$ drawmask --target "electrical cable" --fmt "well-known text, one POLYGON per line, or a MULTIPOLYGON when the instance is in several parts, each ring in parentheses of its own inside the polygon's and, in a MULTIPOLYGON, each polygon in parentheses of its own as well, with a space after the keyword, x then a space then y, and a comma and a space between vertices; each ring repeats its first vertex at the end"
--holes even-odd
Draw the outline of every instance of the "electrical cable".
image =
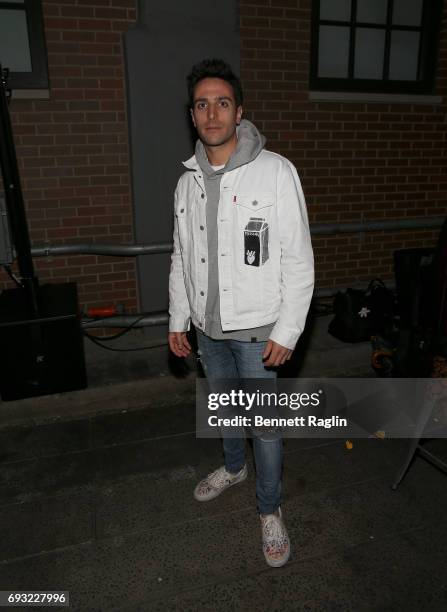
POLYGON ((89 334, 84 331, 84 335, 91 341, 95 344, 103 348, 111 351, 120 352, 128 352, 144 350, 163 347, 169 344, 166 342, 154 345, 141 347, 127 348, 116 348, 108 346, 104 344, 98 340, 93 336, 89 334))
MULTIPOLYGON (((104 342, 108 342, 120 338, 129 332, 142 320, 150 313, 144 313, 139 316, 129 325, 128 325, 118 333, 99 338, 92 335, 83 329, 83 333, 85 337, 98 346, 105 349, 117 352, 129 352, 142 350, 146 350, 168 346, 168 342, 140 347, 126 348, 114 348, 106 345, 104 342)), ((323 316, 332 312, 333 313, 332 304, 320 304, 319 307, 315 308, 312 313, 314 317, 323 316)), ((95 317, 90 317, 83 320, 87 322, 94 321, 99 322, 103 320, 106 320, 110 317, 103 317, 99 318, 95 317)))
MULTIPOLYGON (((133 328, 142 320, 147 316, 144 314, 135 319, 131 324, 126 326, 119 332, 115 334, 103 337, 101 337, 101 341, 107 341, 114 340, 125 335, 127 333, 133 328)), ((93 319, 96 321, 106 320, 108 318, 106 317, 102 319, 93 319)), ((84 331, 84 333, 87 337, 91 337, 88 333, 84 331)))
MULTIPOLYGON (((138 324, 141 320, 145 318, 146 314, 140 316, 133 322, 118 333, 98 339, 97 337, 90 334, 84 330, 83 331, 84 336, 97 345, 105 349, 117 352, 128 352, 133 351, 146 350, 154 348, 159 348, 167 345, 169 343, 166 342, 159 344, 141 347, 127 348, 113 348, 102 343, 105 341, 109 341, 114 340, 123 336, 127 333, 138 324)), ((108 318, 105 316, 104 320, 108 318)))

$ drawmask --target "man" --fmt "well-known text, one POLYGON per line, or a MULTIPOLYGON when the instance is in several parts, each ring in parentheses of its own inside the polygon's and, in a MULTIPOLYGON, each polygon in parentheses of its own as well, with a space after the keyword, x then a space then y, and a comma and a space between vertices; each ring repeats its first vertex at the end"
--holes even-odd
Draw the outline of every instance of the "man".
MULTIPOLYGON (((175 195, 174 241, 170 278, 170 302, 169 347, 177 357, 185 357, 192 351, 186 335, 191 320, 195 327, 202 364, 210 385, 220 379, 251 378, 276 378, 276 368, 289 360, 304 326, 313 290, 313 258, 304 195, 294 166, 285 158, 264 149, 265 139, 251 122, 242 119, 242 90, 239 80, 223 60, 205 60, 193 67, 188 79, 191 118, 199 136, 194 156, 184 164, 187 170, 179 180, 175 195)), ((282 453, 282 440, 279 432, 252 431, 257 476, 256 491, 261 522, 264 557, 270 566, 278 567, 287 562, 290 554, 290 543, 280 509, 282 453)), ((193 494, 198 501, 209 501, 247 477, 244 437, 231 438, 223 435, 225 464, 199 482, 193 494)))

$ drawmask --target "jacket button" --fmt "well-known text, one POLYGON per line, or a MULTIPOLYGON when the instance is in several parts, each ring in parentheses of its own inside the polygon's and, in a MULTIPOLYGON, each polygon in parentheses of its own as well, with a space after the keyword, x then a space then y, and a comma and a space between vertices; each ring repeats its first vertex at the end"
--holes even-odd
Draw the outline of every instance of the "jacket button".
POLYGON ((205 258, 202 257, 201 260, 202 263, 205 263, 205 258))
POLYGON ((184 212, 184 208, 180 209, 180 212, 183 213, 184 212))
POLYGON ((200 227, 200 230, 204 231, 202 230, 204 230, 204 226, 202 224, 200 227))
POLYGON ((204 296, 204 292, 202 290, 200 293, 201 296, 204 296))
POLYGON ((203 200, 205 197, 205 196, 202 192, 201 197, 203 200))

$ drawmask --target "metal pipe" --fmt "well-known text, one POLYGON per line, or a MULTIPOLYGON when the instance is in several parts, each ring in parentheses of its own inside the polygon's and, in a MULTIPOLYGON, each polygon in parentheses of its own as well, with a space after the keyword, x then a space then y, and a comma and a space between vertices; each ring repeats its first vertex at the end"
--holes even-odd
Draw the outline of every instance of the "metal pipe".
POLYGON ((107 244, 87 243, 56 245, 48 245, 32 248, 32 254, 36 257, 43 256, 87 254, 113 256, 133 256, 163 253, 168 253, 172 251, 172 242, 152 244, 107 244))
MULTIPOLYGON (((47 245, 35 247, 31 250, 32 255, 36 257, 58 255, 67 255, 86 254, 110 256, 134 256, 167 253, 172 251, 172 241, 163 243, 143 244, 107 244, 87 243, 56 245, 47 245)), ((355 223, 313 224, 311 228, 311 235, 323 235, 343 233, 354 233, 371 231, 434 228, 441 227, 445 219, 441 217, 434 217, 430 218, 423 218, 377 221, 355 223)))
POLYGON ((445 219, 442 217, 433 217, 429 218, 420 218, 376 221, 372 221, 353 223, 315 224, 311 226, 311 233, 319 235, 328 234, 351 233, 386 230, 421 229, 426 228, 434 228, 442 226, 445 219))
MULTIPOLYGON (((84 329, 99 328, 115 328, 132 326, 133 328, 137 328, 152 326, 167 325, 169 321, 169 315, 167 311, 158 311, 160 312, 149 313, 142 315, 119 315, 108 317, 102 319, 88 320, 82 320, 82 326, 84 329)), ((329 298, 333 296, 339 291, 345 290, 346 286, 336 286, 332 287, 316 289, 312 299, 325 298, 329 298)), ((352 283, 351 288, 366 289, 369 283, 352 283)), ((386 284, 389 289, 393 289, 394 285, 390 280, 386 284)))
POLYGON ((122 328, 131 326, 135 328, 151 326, 168 325, 169 316, 167 312, 160 311, 143 315, 120 315, 108 317, 103 319, 87 320, 82 320, 82 327, 86 329, 107 327, 122 328))
MULTIPOLYGON (((37 256, 47 255, 74 254, 88 253, 102 255, 119 255, 130 256, 157 253, 164 253, 172 251, 172 243, 160 243, 149 245, 106 245, 88 244, 49 246, 33 249, 33 254, 37 256)), ((444 223, 444 218, 429 218, 425 219, 409 219, 360 223, 324 224, 312 225, 311 234, 323 234, 352 233, 366 231, 419 228, 431 228, 440 226, 444 223)), ((122 315, 94 320, 85 320, 81 323, 84 329, 99 328, 115 328, 131 326, 137 328, 149 326, 167 325, 169 317, 168 312, 158 312, 145 315, 122 315)), ((329 298, 345 288, 343 285, 331 287, 315 289, 314 298, 329 298)), ((367 284, 353 283, 352 287, 365 288, 367 284)), ((392 288, 393 284, 389 282, 388 286, 392 288)))
MULTIPOLYGON (((346 285, 341 286, 336 286, 324 288, 319 288, 314 290, 313 299, 326 298, 333 297, 337 292, 346 290, 346 285)), ((360 289, 364 290, 368 288, 369 281, 367 282, 354 282, 349 284, 349 287, 355 289, 360 289)), ((388 279, 384 282, 388 289, 394 290, 395 286, 393 279, 388 279)))

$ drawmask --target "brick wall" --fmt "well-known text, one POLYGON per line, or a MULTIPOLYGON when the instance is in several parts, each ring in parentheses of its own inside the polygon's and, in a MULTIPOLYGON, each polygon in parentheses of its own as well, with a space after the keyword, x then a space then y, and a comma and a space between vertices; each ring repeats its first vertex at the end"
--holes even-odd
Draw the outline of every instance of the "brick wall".
MULTIPOLYGON (((446 215, 446 186, 445 115, 447 108, 447 36, 443 28, 436 92, 445 96, 442 106, 400 104, 309 102, 310 22, 311 0, 240 0, 241 50, 241 64, 245 98, 244 115, 253 121, 267 137, 267 147, 288 157, 297 167, 307 199, 310 221, 315 223, 361 221, 446 215)), ((355 280, 367 280, 376 275, 386 278, 392 277, 392 253, 395 249, 434 245, 439 230, 394 231, 314 237, 317 286, 344 285, 355 280)))
MULTIPOLYGON (((13 100, 11 104, 13 126, 30 230, 32 244, 75 242, 130 242, 134 239, 129 178, 128 136, 123 68, 122 33, 135 23, 135 0, 44 0, 43 5, 50 80, 50 100, 33 101, 13 100)), ((134 259, 87 256, 35 258, 36 271, 41 282, 77 281, 81 303, 88 306, 121 303, 129 311, 136 310, 136 279, 134 259)), ((3 272, 0 281, 7 277, 3 272)))
MULTIPOLYGON (((268 148, 287 156, 298 168, 306 196, 311 222, 359 221, 445 215, 446 190, 445 119, 447 96, 447 37, 443 29, 436 92, 446 97, 442 106, 428 106, 396 104, 309 102, 308 85, 311 0, 240 0, 241 50, 242 75, 245 93, 244 115, 255 122, 268 139, 268 148)), ((51 88, 49 101, 14 101, 11 106, 16 143, 33 244, 92 241, 125 242, 133 240, 122 44, 121 36, 135 21, 135 0, 43 0, 51 88)), ((392 251, 398 248, 433 245, 438 231, 413 230, 314 237, 318 287, 343 285, 375 276, 392 277, 392 251)), ((124 304, 129 312, 136 309, 135 259, 86 256, 36 258, 36 268, 41 282, 77 281, 82 305, 124 304)), ((1 272, 0 282, 7 285, 6 275, 1 272)))

